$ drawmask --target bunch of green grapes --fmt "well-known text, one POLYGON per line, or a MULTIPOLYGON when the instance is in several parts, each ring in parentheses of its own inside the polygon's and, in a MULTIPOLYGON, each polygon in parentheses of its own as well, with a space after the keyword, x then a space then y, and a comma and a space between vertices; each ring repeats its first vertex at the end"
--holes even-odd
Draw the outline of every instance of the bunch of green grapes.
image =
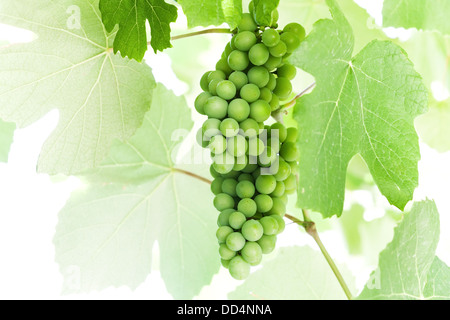
MULTIPOLYGON (((217 237, 222 265, 228 269, 234 279, 244 279, 249 275, 251 266, 259 265, 263 255, 274 251, 277 237, 285 228, 284 216, 286 212, 287 195, 297 190, 297 172, 299 153, 295 142, 297 138, 297 128, 287 128, 282 124, 277 122, 270 125, 264 125, 272 113, 280 108, 280 102, 289 98, 292 92, 291 80, 296 76, 296 68, 285 59, 299 46, 305 36, 305 32, 302 26, 296 23, 287 24, 283 30, 276 30, 278 16, 275 9, 271 26, 263 26, 256 24, 253 13, 244 13, 236 33, 226 47, 214 71, 206 72, 201 79, 200 84, 203 91, 195 100, 195 108, 199 113, 208 117, 198 133, 199 144, 210 150, 213 162, 210 169, 213 178, 211 189, 215 196, 213 205, 219 211, 217 237)), ((251 3, 250 12, 254 11, 251 3)))

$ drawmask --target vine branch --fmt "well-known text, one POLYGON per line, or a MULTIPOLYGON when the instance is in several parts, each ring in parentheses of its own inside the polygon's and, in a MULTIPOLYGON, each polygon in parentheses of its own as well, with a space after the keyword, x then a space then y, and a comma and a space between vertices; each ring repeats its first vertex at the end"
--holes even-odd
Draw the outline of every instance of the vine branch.
POLYGON ((282 123, 283 122, 278 119, 282 119, 283 114, 287 114, 289 109, 293 107, 296 103, 298 99, 304 95, 316 86, 316 82, 314 82, 306 88, 292 99, 292 100, 287 103, 283 105, 276 111, 272 113, 272 117, 277 121, 282 123))
MULTIPOLYGON (((352 299, 352 295, 342 275, 321 240, 318 233, 315 222, 311 220, 309 213, 307 210, 302 209, 303 221, 291 215, 287 214, 286 213, 285 217, 295 223, 303 227, 308 234, 315 240, 327 262, 332 270, 344 292, 348 299, 350 300, 352 299)), ((182 169, 175 168, 171 169, 175 172, 181 173, 210 184, 213 182, 206 178, 200 176, 191 172, 182 169)))
MULTIPOLYGON (((211 29, 206 29, 194 32, 172 36, 170 41, 186 38, 195 36, 199 35, 216 33, 221 34, 231 34, 234 32, 233 31, 227 28, 209 28, 211 29)), ((147 45, 151 45, 151 41, 148 41, 147 45)))

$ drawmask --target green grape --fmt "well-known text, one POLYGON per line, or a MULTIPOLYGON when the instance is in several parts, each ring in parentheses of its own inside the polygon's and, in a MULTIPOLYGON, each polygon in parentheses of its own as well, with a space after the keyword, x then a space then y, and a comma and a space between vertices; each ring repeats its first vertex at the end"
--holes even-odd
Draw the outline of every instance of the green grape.
POLYGON ((273 218, 277 221, 278 227, 277 235, 283 232, 285 228, 285 222, 282 216, 280 215, 271 215, 269 216, 273 218))
POLYGON ((263 254, 268 254, 272 252, 275 248, 276 244, 276 239, 277 241, 276 235, 262 235, 262 236, 257 242, 260 247, 261 247, 263 254))
POLYGON ((227 140, 228 141, 227 146, 227 152, 234 156, 239 158, 243 156, 244 156, 248 149, 248 143, 246 139, 241 135, 237 135, 227 140))
POLYGON ((219 60, 216 64, 216 70, 218 70, 224 72, 225 75, 228 76, 234 71, 229 67, 227 59, 227 56, 225 56, 219 60))
POLYGON ((236 256, 236 252, 232 250, 231 251, 225 243, 222 244, 220 244, 219 249, 219 253, 220 257, 224 260, 229 260, 236 256))
POLYGON ((264 152, 266 147, 265 146, 264 142, 260 139, 256 137, 252 137, 251 139, 250 137, 248 144, 249 144, 248 151, 249 156, 253 156, 256 157, 260 155, 264 152))
POLYGON ((283 77, 289 79, 289 80, 293 80, 296 76, 297 72, 297 69, 293 65, 289 63, 285 63, 285 64, 277 69, 277 74, 279 77, 283 77))
POLYGON ((306 34, 304 27, 297 23, 293 22, 286 25, 283 29, 284 32, 291 32, 295 34, 299 40, 300 41, 301 41, 305 38, 306 34))
POLYGON ((272 99, 272 94, 270 90, 266 87, 260 89, 260 99, 265 101, 269 103, 272 99))
POLYGON ((220 193, 216 195, 213 202, 214 203, 214 207, 219 211, 221 211, 227 209, 234 208, 235 204, 234 198, 229 195, 224 193, 220 193))
MULTIPOLYGON (((222 177, 226 179, 231 178, 237 179, 238 175, 239 177, 240 172, 232 171, 229 172, 225 174, 222 174, 222 177)), ((234 157, 232 161, 236 161, 234 159, 234 157)))
POLYGON ((241 171, 244 173, 253 173, 258 167, 259 166, 255 163, 249 163, 246 168, 241 171))
POLYGON ((249 63, 249 58, 247 53, 242 51, 237 50, 233 50, 230 54, 228 58, 228 63, 231 69, 235 70, 236 71, 240 71, 244 70, 248 67, 249 63))
POLYGON ((203 123, 202 128, 202 132, 204 136, 204 140, 205 140, 209 141, 211 137, 222 134, 221 133, 220 128, 221 121, 218 119, 210 118, 212 119, 208 119, 203 123))
POLYGON ((205 115, 204 107, 208 98, 212 97, 212 95, 208 92, 201 92, 203 93, 199 94, 195 100, 194 105, 197 112, 203 115, 205 115))
POLYGON ((275 123, 270 126, 271 135, 271 139, 272 138, 276 137, 277 138, 279 142, 284 142, 287 136, 287 131, 286 127, 282 124, 278 122, 275 123))
POLYGON ((240 91, 240 97, 245 100, 249 103, 251 103, 257 100, 260 96, 260 90, 258 86, 254 84, 250 83, 243 86, 240 91))
POLYGON ((224 180, 222 177, 217 177, 212 181, 211 186, 211 190, 214 195, 216 195, 220 193, 222 193, 222 184, 224 180))
POLYGON ((234 164, 233 170, 237 171, 241 171, 247 166, 248 162, 248 157, 245 155, 241 155, 243 156, 236 157, 235 166, 234 164))
POLYGON ((235 257, 231 259, 230 263, 228 265, 228 269, 232 277, 237 280, 242 280, 246 279, 249 275, 250 271, 250 265, 240 256, 235 256, 235 257))
POLYGON ((276 185, 276 180, 274 176, 272 175, 261 175, 256 179, 255 184, 256 188, 259 193, 264 194, 268 194, 272 193, 275 189, 276 185))
POLYGON ((248 102, 243 99, 238 98, 231 101, 228 106, 228 117, 232 118, 238 122, 241 122, 245 120, 249 117, 250 111, 250 107, 248 103, 248 102))
POLYGON ((251 174, 245 173, 241 173, 243 174, 240 174, 238 178, 238 182, 245 181, 249 181, 253 183, 254 181, 254 180, 251 174))
POLYGON ((199 145, 204 148, 206 148, 209 144, 209 139, 207 139, 204 135, 202 131, 202 128, 199 128, 197 131, 196 136, 196 140, 199 145))
POLYGON ((225 80, 216 79, 214 79, 209 83, 208 87, 208 91, 211 95, 216 96, 217 94, 217 87, 220 82, 225 80))
POLYGON ((278 233, 278 230, 279 228, 277 220, 271 216, 264 216, 259 220, 263 228, 263 233, 266 235, 274 235, 278 233))
POLYGON ((226 178, 228 179, 224 179, 221 186, 222 192, 223 193, 225 193, 233 197, 237 196, 236 195, 236 188, 237 182, 235 179, 231 178, 226 178))
POLYGON ((285 185, 283 181, 277 181, 276 184, 276 186, 273 192, 269 194, 271 195, 269 196, 276 197, 280 197, 284 195, 285 191, 285 185))
POLYGON ((240 71, 233 71, 229 76, 228 80, 232 82, 233 82, 234 86, 235 84, 236 90, 241 90, 241 89, 244 85, 248 83, 248 78, 246 74, 244 72, 240 71))
POLYGON ((213 178, 223 177, 220 175, 222 174, 219 174, 211 165, 210 167, 210 173, 213 178))
POLYGON ((221 258, 221 264, 223 267, 228 269, 228 265, 229 267, 230 260, 225 260, 221 258))
POLYGON ((293 174, 291 174, 284 182, 287 194, 291 194, 295 192, 297 188, 297 180, 295 175, 293 174))
POLYGON ((250 242, 246 242, 246 243, 241 251, 241 255, 243 259, 251 265, 258 265, 262 260, 262 250, 258 243, 249 241, 250 242))
MULTIPOLYGON (((224 72, 220 70, 216 70, 208 73, 207 80, 207 84, 209 87, 209 83, 214 80, 225 80, 226 78, 226 76, 224 72)), ((203 91, 207 91, 209 90, 205 90, 203 91)))
POLYGON ((238 211, 234 211, 236 212, 231 213, 229 217, 229 224, 231 227, 232 228, 236 230, 240 229, 242 226, 246 221, 246 216, 242 213, 238 211))
POLYGON ((264 100, 258 100, 250 104, 250 118, 251 118, 258 122, 263 122, 267 120, 270 117, 271 113, 271 108, 268 102, 264 100))
POLYGON ((297 35, 291 32, 283 32, 280 37, 282 42, 283 42, 286 44, 287 50, 286 52, 288 53, 292 53, 294 50, 298 48, 300 44, 300 40, 297 36, 297 35))
POLYGON ((229 226, 229 217, 231 214, 231 213, 235 212, 235 210, 230 208, 231 209, 226 209, 220 212, 220 213, 217 220, 217 224, 219 227, 224 226, 229 226))
POLYGON ((234 157, 225 152, 225 153, 219 155, 215 155, 213 158, 213 162, 212 166, 214 167, 214 170, 223 175, 232 172, 235 162, 235 161, 234 157))
POLYGON ((255 66, 250 69, 247 74, 249 82, 254 84, 260 88, 262 88, 266 86, 269 81, 270 78, 269 73, 265 67, 257 66, 255 66))
POLYGON ((259 134, 259 130, 260 130, 258 123, 253 119, 249 118, 240 123, 240 127, 242 130, 245 136, 251 138, 255 137, 259 134))
POLYGON ((238 28, 239 32, 248 31, 255 31, 257 28, 258 27, 250 13, 243 13, 242 16, 240 23, 238 24, 238 28))
POLYGON ((225 242, 228 248, 233 251, 237 251, 241 250, 244 246, 246 242, 246 240, 243 235, 239 232, 234 232, 230 234, 227 237, 225 242))
POLYGON ((218 96, 225 100, 230 100, 234 98, 236 94, 236 87, 232 81, 226 80, 222 80, 217 84, 216 91, 218 96))
POLYGON ((204 109, 207 116, 211 118, 222 119, 226 117, 228 108, 228 104, 227 101, 221 98, 216 96, 211 96, 213 97, 208 98, 205 104, 204 109))
POLYGON ((208 91, 208 87, 209 83, 208 78, 211 71, 208 71, 203 74, 200 81, 200 86, 203 91, 208 91))
POLYGON ((272 215, 276 215, 283 216, 286 212, 286 205, 282 199, 278 197, 273 197, 272 199, 273 201, 273 205, 271 209, 272 210, 269 210, 268 214, 272 215))
POLYGON ((242 226, 241 231, 242 235, 246 240, 251 241, 258 241, 262 236, 264 232, 263 227, 259 221, 255 220, 247 220, 242 226))
POLYGON ((273 91, 275 89, 276 85, 276 78, 273 73, 269 73, 269 81, 266 86, 266 88, 270 90, 271 91, 273 91))
POLYGON ((216 237, 219 243, 220 244, 225 243, 226 239, 228 236, 230 234, 235 231, 230 227, 228 226, 222 226, 218 228, 216 232, 216 237))
POLYGON ((228 138, 233 137, 237 135, 239 131, 239 124, 235 119, 231 118, 225 118, 221 123, 219 127, 220 131, 221 131, 222 135, 228 138))
POLYGON ((226 151, 227 145, 227 141, 224 137, 220 135, 215 135, 217 136, 212 137, 208 146, 212 153, 217 154, 221 154, 226 151))
POLYGON ((287 135, 285 141, 287 142, 291 142, 295 143, 297 140, 298 134, 298 130, 294 127, 290 127, 288 128, 287 129, 287 135))
MULTIPOLYGON (((278 169, 274 176, 277 181, 284 181, 291 173, 291 168, 289 164, 283 159, 280 158, 278 162, 278 169)), ((280 147, 283 148, 283 147, 284 146, 280 147)), ((281 150, 280 153, 281 155, 281 150)))
POLYGON ((255 32, 247 31, 242 31, 236 35, 235 41, 235 45, 238 50, 242 51, 246 51, 250 50, 251 47, 257 43, 257 39, 255 34, 253 33, 255 32))
POLYGON ((268 47, 273 47, 278 44, 280 40, 280 36, 278 32, 276 30, 272 29, 266 29, 262 34, 262 42, 268 47))
POLYGON ((281 145, 278 140, 278 137, 276 137, 273 139, 271 138, 267 139, 267 146, 271 148, 273 152, 277 154, 279 153, 280 145, 281 145))
POLYGON ((286 54, 287 50, 287 48, 286 44, 282 41, 281 40, 278 44, 270 48, 269 47, 269 52, 272 56, 277 57, 282 57, 286 54))
POLYGON ((287 99, 291 93, 292 91, 292 85, 289 79, 282 77, 278 77, 276 81, 276 86, 273 92, 282 100, 287 99))
POLYGON ((272 207, 273 206, 273 202, 272 197, 266 194, 258 194, 255 198, 254 200, 257 206, 257 211, 264 213, 269 211, 272 207))
POLYGON ((261 66, 265 64, 269 58, 269 50, 265 45, 261 43, 256 44, 250 48, 248 55, 250 62, 256 66, 261 66))
POLYGON ((268 69, 268 71, 272 72, 273 71, 279 67, 282 63, 282 58, 280 57, 274 57, 273 55, 269 55, 269 59, 267 61, 264 65, 264 67, 268 69))
POLYGON ((284 142, 280 149, 280 155, 287 161, 296 161, 299 157, 299 152, 297 147, 295 143, 293 142, 286 142, 285 144, 284 142))
POLYGON ((252 198, 255 193, 255 187, 253 183, 249 181, 241 181, 237 183, 236 189, 236 193, 238 197, 242 199, 245 198, 252 198))
POLYGON ((258 160, 261 167, 268 167, 270 166, 276 161, 278 156, 276 152, 273 152, 271 147, 269 146, 267 146, 264 152, 260 155, 258 160))
POLYGON ((250 218, 255 215, 257 210, 257 206, 254 200, 249 198, 244 198, 239 201, 238 204, 237 208, 239 212, 241 212, 248 218, 250 218))

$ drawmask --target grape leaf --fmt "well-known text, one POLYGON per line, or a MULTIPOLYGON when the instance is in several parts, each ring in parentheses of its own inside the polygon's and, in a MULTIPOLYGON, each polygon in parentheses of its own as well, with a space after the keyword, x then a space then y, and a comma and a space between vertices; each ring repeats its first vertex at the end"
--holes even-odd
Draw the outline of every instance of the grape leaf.
POLYGON ((278 0, 253 0, 255 13, 255 19, 258 24, 263 25, 270 26, 272 22, 272 13, 278 6, 280 1, 278 0))
POLYGON ((450 2, 446 0, 435 0, 431 1, 417 0, 385 0, 383 4, 383 25, 386 27, 392 27, 415 28, 421 30, 437 30, 445 34, 450 34, 450 21, 448 18, 450 14, 450 2))
POLYGON ((313 209, 328 217, 342 214, 345 189, 345 179, 347 166, 352 157, 359 153, 364 158, 375 181, 382 194, 386 196, 390 203, 402 209, 411 198, 418 183, 417 163, 420 157, 418 139, 414 127, 414 118, 425 111, 427 107, 427 91, 419 75, 402 49, 390 42, 373 40, 359 54, 352 58, 354 40, 351 28, 335 1, 327 0, 334 20, 325 19, 317 22, 312 31, 291 58, 292 63, 315 77, 317 85, 313 92, 300 98, 295 108, 295 118, 299 124, 300 174, 298 201, 300 207, 313 209))
POLYGON ((425 286, 424 293, 425 298, 429 300, 450 300, 450 268, 443 262, 437 257, 435 257, 429 271, 427 278, 427 282, 425 286))
POLYGON ((450 269, 434 255, 439 241, 440 228, 439 215, 434 201, 427 200, 415 203, 410 213, 405 215, 404 219, 394 231, 394 238, 380 254, 378 269, 372 273, 371 278, 357 299, 380 299, 384 300, 417 299, 450 298, 450 269))
MULTIPOLYGON (((320 252, 305 246, 306 247, 282 247, 278 251, 271 259, 262 262, 262 268, 254 272, 240 285, 232 292, 228 294, 228 299, 257 300, 339 300, 347 299, 336 278, 320 252)), ((350 290, 354 290, 354 280, 352 275, 345 267, 339 266, 348 285, 350 290)))
MULTIPOLYGON (((369 15, 367 11, 352 0, 340 0, 339 4, 353 30, 355 43, 354 46, 357 52, 374 39, 378 39, 382 40, 387 38, 381 27, 375 24, 374 18, 369 15)), ((330 12, 325 0, 284 0, 280 2, 278 9, 280 13, 280 22, 288 23, 294 21, 302 24, 308 32, 312 29, 313 24, 319 19, 330 18, 330 12)))
POLYGON ((27 29, 37 34, 38 38, 31 43, 11 45, 0 50, 0 117, 7 121, 16 122, 19 127, 25 127, 36 121, 55 108, 59 110, 59 124, 44 145, 39 158, 38 171, 53 174, 57 173, 72 174, 99 164, 106 155, 113 139, 128 139, 141 124, 145 113, 149 109, 155 84, 150 67, 112 54, 109 45, 114 36, 105 32, 97 7, 98 1, 90 0, 33 1, 29 0, 5 0, 0 2, 0 22, 27 29))
POLYGON ((193 125, 185 99, 177 96, 158 84, 150 111, 146 114, 143 125, 128 142, 115 142, 109 155, 99 168, 89 170, 83 177, 89 183, 80 190, 74 193, 60 213, 55 237, 56 259, 63 274, 73 276, 75 269, 80 281, 65 281, 73 286, 65 288, 66 292, 81 292, 125 285, 134 288, 144 281, 151 270, 152 256, 155 245, 159 246, 161 275, 169 292, 177 299, 189 299, 198 294, 201 288, 210 282, 213 275, 219 268, 219 259, 208 258, 217 255, 217 242, 215 238, 216 216, 209 185, 177 170, 174 160, 179 142, 173 137, 180 131, 187 132, 193 125))
POLYGON ((190 28, 200 26, 220 25, 226 22, 232 30, 237 26, 241 18, 242 10, 242 0, 178 0, 178 2, 182 7, 188 21, 188 27, 190 28))
POLYGON ((450 150, 450 139, 449 141, 450 133, 450 99, 438 102, 433 99, 430 99, 429 112, 417 118, 416 123, 416 127, 420 137, 426 144, 439 152, 445 152, 450 150))
POLYGON ((112 32, 117 24, 120 26, 114 41, 114 53, 120 52, 123 57, 127 56, 131 59, 142 60, 147 50, 147 42, 146 21, 149 21, 151 32, 151 45, 155 53, 171 47, 170 38, 170 23, 176 21, 178 16, 176 7, 167 3, 163 0, 150 0, 142 1, 132 0, 128 1, 116 0, 100 0, 99 7, 102 14, 102 20, 108 32, 112 32))
POLYGON ((15 123, 6 122, 2 120, 0 120, 0 162, 6 162, 8 161, 8 157, 11 145, 13 141, 14 134, 16 127, 15 123))

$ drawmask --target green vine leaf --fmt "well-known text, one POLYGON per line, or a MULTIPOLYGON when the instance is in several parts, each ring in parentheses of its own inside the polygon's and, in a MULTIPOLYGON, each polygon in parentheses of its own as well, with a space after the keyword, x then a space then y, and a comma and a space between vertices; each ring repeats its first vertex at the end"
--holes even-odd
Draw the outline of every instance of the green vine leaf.
POLYGON ((38 38, 30 43, 10 45, 0 50, 0 117, 6 121, 16 122, 19 127, 25 127, 33 123, 54 109, 59 110, 59 121, 56 128, 43 146, 38 163, 38 171, 53 174, 61 173, 69 175, 97 165, 104 159, 114 139, 127 139, 136 131, 149 108, 155 83, 151 70, 148 66, 112 54, 109 48, 114 36, 105 32, 98 9, 98 0, 65 0, 57 1, 6 0, 0 2, 0 22, 29 30, 37 34, 38 38))
POLYGON ((392 27, 415 28, 421 30, 436 30, 441 32, 444 34, 450 34, 450 22, 448 18, 450 14, 450 2, 446 0, 435 0, 431 1, 415 0, 385 0, 383 4, 383 25, 386 27, 392 27))
POLYGON ((216 216, 208 184, 178 171, 174 162, 180 142, 172 136, 189 132, 193 125, 190 111, 184 98, 177 96, 158 84, 151 109, 146 115, 142 126, 128 142, 115 142, 108 157, 99 168, 91 170, 83 175, 88 184, 73 194, 60 213, 54 241, 57 261, 63 274, 69 279, 74 274, 67 272, 75 270, 80 277, 75 286, 66 286, 65 292, 83 292, 103 289, 110 286, 128 286, 134 289, 143 282, 151 271, 155 245, 159 246, 161 275, 169 292, 177 299, 191 299, 200 292, 201 288, 210 282, 220 265, 219 259, 210 259, 217 254, 217 241, 215 237, 216 216))
POLYGON ((390 42, 374 40, 353 57, 354 38, 351 27, 335 1, 327 0, 334 20, 320 20, 314 25, 314 29, 291 58, 291 62, 315 77, 317 85, 313 92, 300 98, 295 108, 294 116, 299 125, 300 175, 298 198, 298 205, 303 208, 308 208, 320 212, 326 217, 341 215, 344 201, 346 171, 350 160, 357 154, 361 154, 382 194, 394 205, 401 209, 409 202, 418 183, 418 172, 417 165, 420 155, 417 135, 414 128, 414 118, 427 110, 427 91, 420 77, 402 49, 390 42))
POLYGON ((207 0, 209 1, 201 0, 178 0, 178 3, 182 6, 184 14, 186 15, 188 22, 188 27, 191 28, 198 26, 202 26, 206 27, 212 25, 220 25, 226 22, 232 30, 237 26, 241 18, 242 12, 242 0, 207 0))
POLYGON ((2 120, 0 120, 0 162, 6 162, 8 161, 8 157, 11 145, 13 141, 15 129, 16 129, 16 125, 14 123, 6 122, 2 120))
MULTIPOLYGON (((296 300, 345 300, 346 297, 331 269, 319 251, 316 251, 308 247, 282 247, 274 254, 262 264, 262 268, 254 272, 240 285, 232 292, 228 296, 229 299, 255 300, 277 300, 281 299, 296 300)), ((350 272, 347 268, 340 266, 346 281, 352 290, 354 290, 354 279, 350 272)))
POLYGON ((163 0, 152 0, 140 1, 134 0, 130 1, 114 0, 100 0, 99 7, 102 14, 102 20, 108 32, 112 32, 117 24, 119 27, 114 42, 114 53, 120 52, 123 57, 127 56, 138 61, 142 61, 148 46, 146 26, 146 21, 149 21, 151 32, 151 45, 155 53, 171 47, 170 38, 170 23, 175 22, 178 16, 176 6, 167 3, 163 0))
POLYGON ((278 6, 280 1, 278 0, 254 0, 255 15, 255 19, 258 24, 263 25, 270 26, 272 22, 272 13, 278 6))
POLYGON ((373 273, 358 299, 406 300, 415 299, 419 300, 430 299, 450 299, 450 268, 437 258, 435 254, 440 235, 439 213, 433 201, 428 200, 415 203, 410 213, 405 215, 404 219, 394 231, 394 238, 380 254, 378 268, 373 273))

